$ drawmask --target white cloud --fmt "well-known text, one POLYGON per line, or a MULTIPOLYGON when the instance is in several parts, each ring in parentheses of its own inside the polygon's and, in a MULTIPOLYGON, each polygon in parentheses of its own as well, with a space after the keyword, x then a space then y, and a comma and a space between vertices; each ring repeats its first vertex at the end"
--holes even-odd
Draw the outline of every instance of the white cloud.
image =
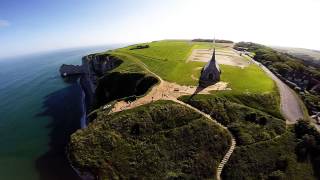
POLYGON ((6 27, 10 26, 10 23, 6 20, 4 20, 0 19, 0 28, 6 27))

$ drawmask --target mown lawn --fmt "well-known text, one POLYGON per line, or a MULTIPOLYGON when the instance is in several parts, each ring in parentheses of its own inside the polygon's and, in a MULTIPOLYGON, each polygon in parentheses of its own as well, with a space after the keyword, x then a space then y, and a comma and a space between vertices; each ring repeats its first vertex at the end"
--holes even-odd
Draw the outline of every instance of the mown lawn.
POLYGON ((234 66, 222 65, 220 66, 222 71, 221 80, 227 82, 229 82, 229 85, 233 91, 234 92, 238 92, 259 93, 266 93, 273 92, 275 89, 275 85, 272 79, 271 79, 266 75, 264 71, 260 69, 257 65, 252 64, 244 69, 242 69, 234 66))
MULTIPOLYGON (((178 41, 166 40, 164 41, 157 41, 149 43, 148 42, 149 48, 130 50, 134 45, 114 50, 113 53, 132 60, 132 59, 136 62, 142 62, 153 72, 157 74, 165 80, 171 82, 175 82, 182 85, 198 85, 198 81, 197 79, 200 75, 201 68, 205 65, 205 63, 199 62, 188 62, 186 61, 193 49, 206 48, 213 48, 211 43, 200 42, 178 41)), ((267 93, 275 91, 275 86, 272 80, 256 65, 250 65, 249 67, 242 69, 238 67, 225 65, 221 65, 222 74, 220 79, 223 81, 228 82, 233 92, 258 93, 267 93)), ((216 44, 215 48, 224 48, 222 44, 216 44)))

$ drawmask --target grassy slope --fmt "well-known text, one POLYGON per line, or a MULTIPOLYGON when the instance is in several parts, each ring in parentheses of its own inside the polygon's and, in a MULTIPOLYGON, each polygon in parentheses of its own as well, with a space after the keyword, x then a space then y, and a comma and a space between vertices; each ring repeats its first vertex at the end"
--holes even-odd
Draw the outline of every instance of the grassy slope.
POLYGON ((224 95, 221 94, 217 95, 197 95, 190 98, 190 96, 184 96, 179 99, 193 106, 210 115, 218 121, 229 128, 229 129, 234 135, 239 145, 246 145, 270 139, 275 137, 285 132, 285 123, 281 118, 280 111, 274 111, 274 109, 277 109, 277 104, 271 95, 250 96, 248 95, 243 99, 236 96, 232 96, 229 94, 224 95), (253 113, 255 117, 250 117, 253 113), (261 106, 263 105, 259 103, 264 103, 264 107, 261 106))
POLYGON ((99 108, 99 107, 108 103, 111 101, 124 98, 131 97, 140 97, 146 95, 150 91, 151 87, 158 83, 158 79, 151 73, 145 69, 143 65, 134 59, 126 57, 127 56, 118 55, 122 62, 119 66, 100 77, 97 86, 96 92, 97 100, 94 108, 99 108))
MULTIPOLYGON (((251 65, 247 68, 241 69, 237 67, 222 65, 222 80, 228 82, 230 86, 233 90, 224 92, 214 93, 213 97, 221 97, 227 99, 230 103, 229 112, 232 119, 237 119, 236 122, 241 133, 242 139, 246 139, 245 136, 252 136, 243 144, 249 144, 275 137, 278 134, 283 133, 284 122, 279 121, 280 116, 279 109, 279 100, 274 83, 266 74, 255 65, 251 65), (242 122, 247 112, 253 112, 259 115, 268 116, 269 125, 264 127, 254 122, 242 122), (263 135, 256 136, 257 132, 263 135), (280 131, 276 130, 277 126, 280 131), (238 118, 233 118, 233 116, 238 118)), ((190 54, 192 49, 197 48, 210 48, 210 44, 206 43, 191 43, 184 41, 161 41, 157 42, 149 43, 151 48, 134 50, 129 50, 130 46, 110 52, 126 61, 116 70, 123 72, 138 72, 145 71, 143 67, 146 64, 150 70, 156 73, 164 79, 169 81, 187 85, 197 85, 197 82, 189 77, 193 74, 197 78, 200 74, 200 70, 195 70, 195 68, 204 66, 204 63, 192 62, 186 63, 186 59, 190 54)), ((98 125, 87 132, 91 136, 85 139, 90 144, 90 137, 95 141, 97 136, 102 136, 103 134, 95 135, 98 125)), ((95 163, 103 163, 96 159, 82 164, 77 160, 80 167, 87 167, 91 163, 89 167, 94 167, 95 163)), ((246 161, 242 163, 247 163, 244 156, 236 156, 239 158, 234 161, 246 161)), ((261 150, 262 154, 265 152, 264 157, 268 156, 267 151, 261 150)), ((174 175, 182 172, 171 172, 166 173, 174 175)), ((185 139, 181 138, 179 143, 184 143, 185 139)), ((210 163, 202 166, 208 166, 216 163, 210 163)), ((82 153, 94 153, 94 149, 92 152, 79 152, 82 153)), ((80 146, 85 145, 81 140, 80 146)), ((101 157, 98 154, 95 158, 101 157)), ((98 172, 102 174, 107 172, 98 172)), ((203 96, 205 99, 209 97, 203 96)), ((212 108, 212 104, 208 107, 212 108)), ((148 173, 138 171, 141 173, 148 173)))
MULTIPOLYGON (((205 63, 199 62, 190 62, 186 63, 186 60, 194 48, 210 48, 213 46, 209 43, 190 42, 184 41, 158 41, 156 42, 148 43, 150 48, 131 50, 129 50, 132 46, 127 47, 115 50, 113 53, 122 56, 131 55, 131 59, 136 58, 136 60, 141 61, 148 66, 149 69, 168 81, 184 85, 197 85, 198 81, 191 79, 191 74, 195 77, 199 77, 201 68, 205 65, 205 63)), ((275 86, 272 80, 256 65, 251 65, 244 70, 240 68, 226 65, 221 66, 222 73, 221 77, 222 81, 228 82, 233 90, 241 92, 264 93, 273 91, 275 86)), ((217 43, 216 48, 223 49, 223 45, 217 43)))
POLYGON ((100 112, 95 122, 91 123, 88 128, 79 130, 71 136, 70 149, 70 157, 74 165, 83 170, 88 170, 98 175, 103 179, 131 178, 140 179, 159 178, 159 179, 179 177, 184 178, 214 179, 215 174, 215 170, 226 152, 230 144, 230 135, 216 124, 190 109, 182 105, 169 101, 159 101, 154 103, 145 105, 134 109, 125 111, 110 115, 100 112))
POLYGON ((129 54, 138 59, 148 66, 149 69, 160 76, 165 80, 181 84, 192 85, 196 85, 198 81, 196 81, 191 78, 191 73, 197 78, 200 74, 200 70, 195 70, 195 68, 203 66, 203 63, 199 63, 195 62, 186 63, 186 59, 190 54, 194 44, 183 41, 159 41, 157 42, 150 43, 150 48, 133 50, 129 50, 131 46, 117 50, 116 52, 120 52, 129 54))
POLYGON ((222 72, 221 79, 222 81, 229 82, 230 84, 231 89, 235 92, 239 92, 239 93, 243 92, 258 93, 266 93, 273 92, 275 88, 275 84, 259 67, 255 65, 251 65, 248 67, 244 69, 242 69, 238 67, 223 65, 221 65, 222 72))
POLYGON ((116 56, 120 58, 123 62, 120 66, 112 70, 111 72, 129 73, 141 73, 149 75, 153 75, 146 71, 146 69, 138 62, 140 61, 136 61, 136 60, 126 56, 126 55, 117 54, 116 56))
POLYGON ((244 146, 236 148, 234 153, 231 157, 229 162, 223 172, 223 178, 226 179, 266 179, 270 178, 276 171, 281 172, 282 179, 299 180, 303 179, 308 180, 317 179, 312 175, 313 173, 312 166, 307 162, 298 162, 295 150, 297 143, 293 133, 287 132, 278 138, 248 146, 244 146))
POLYGON ((267 179, 276 174, 282 174, 284 179, 315 179, 313 171, 310 162, 298 162, 295 152, 298 141, 290 130, 285 130, 285 121, 281 119, 280 113, 278 109, 278 104, 275 96, 271 94, 244 94, 222 93, 211 95, 197 95, 190 99, 190 96, 184 96, 180 98, 182 100, 205 112, 210 114, 221 123, 226 125, 236 138, 237 142, 237 147, 226 167, 223 172, 224 179, 267 179), (256 120, 248 119, 245 117, 253 113, 256 114, 256 120), (261 117, 266 117, 266 123, 261 123, 261 117))

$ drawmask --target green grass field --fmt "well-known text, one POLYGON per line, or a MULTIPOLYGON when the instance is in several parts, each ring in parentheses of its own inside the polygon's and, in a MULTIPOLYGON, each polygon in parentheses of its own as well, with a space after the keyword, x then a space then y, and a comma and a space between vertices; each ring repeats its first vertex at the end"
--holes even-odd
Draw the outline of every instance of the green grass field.
POLYGON ((253 64, 243 69, 234 66, 222 65, 220 66, 222 71, 221 80, 230 83, 229 85, 234 92, 238 92, 259 93, 267 93, 271 92, 275 90, 275 85, 272 79, 271 79, 266 75, 264 71, 260 69, 257 65, 253 64))
MULTIPOLYGON (((212 43, 181 41, 166 40, 164 41, 157 41, 149 43, 150 48, 130 50, 134 45, 118 49, 111 52, 115 55, 120 56, 120 58, 130 60, 136 63, 142 62, 153 72, 157 74, 165 80, 171 82, 175 82, 182 85, 198 85, 198 81, 190 77, 192 76, 198 78, 200 75, 201 68, 206 64, 202 62, 186 62, 193 49, 208 48, 212 48, 212 43)), ((275 86, 272 80, 256 65, 251 65, 244 69, 238 67, 225 65, 221 65, 222 74, 221 77, 222 81, 227 82, 234 92, 261 93, 267 93, 275 90, 275 86)), ((222 44, 216 44, 215 47, 223 49, 224 48, 222 44)), ((229 50, 226 47, 225 50, 229 50)))

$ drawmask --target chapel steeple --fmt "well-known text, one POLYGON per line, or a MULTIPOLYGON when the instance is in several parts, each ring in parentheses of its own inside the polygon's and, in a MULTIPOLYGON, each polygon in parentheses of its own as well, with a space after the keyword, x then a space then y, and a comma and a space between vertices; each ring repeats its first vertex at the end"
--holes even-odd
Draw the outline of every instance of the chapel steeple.
POLYGON ((215 41, 215 37, 213 40, 213 53, 211 59, 205 66, 202 70, 201 73, 199 85, 205 87, 216 83, 216 82, 220 81, 220 76, 221 72, 219 66, 216 62, 216 58, 215 41))

